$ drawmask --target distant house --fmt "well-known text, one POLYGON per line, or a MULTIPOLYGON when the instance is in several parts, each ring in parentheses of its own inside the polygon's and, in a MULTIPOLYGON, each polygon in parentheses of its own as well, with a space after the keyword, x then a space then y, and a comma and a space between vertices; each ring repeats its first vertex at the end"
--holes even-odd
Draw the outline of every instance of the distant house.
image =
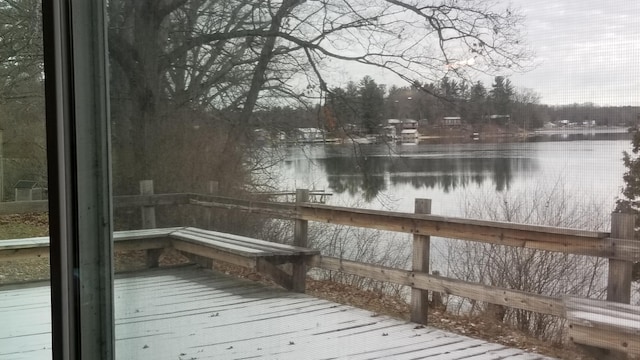
POLYGON ((385 128, 385 133, 389 133, 391 130, 388 129, 392 126, 395 130, 394 136, 397 137, 403 129, 403 123, 401 120, 397 119, 388 119, 387 121, 387 125, 385 128))
POLYGON ((507 114, 492 114, 494 115, 490 115, 489 118, 492 122, 499 124, 506 125, 510 122, 511 118, 511 116, 507 114))
POLYGON ((44 200, 48 198, 47 188, 40 183, 36 181, 25 180, 21 180, 16 183, 14 187, 15 195, 15 201, 23 201, 44 200))
POLYGON ((388 125, 383 128, 385 138, 388 140, 392 140, 393 141, 397 140, 398 136, 397 133, 397 129, 396 127, 391 125, 388 125))
POLYGON ((403 142, 414 142, 418 140, 419 140, 419 133, 417 129, 404 129, 403 131, 402 129, 400 140, 403 142))
POLYGON ((260 143, 269 142, 276 142, 285 141, 287 137, 285 132, 281 130, 270 130, 259 128, 254 130, 254 137, 256 141, 260 143))
POLYGON ((441 121, 442 126, 460 126, 462 125, 462 121, 461 117, 443 117, 442 122, 441 121))
POLYGON ((324 139, 324 130, 317 128, 298 128, 298 140, 304 142, 322 142, 324 139))
POLYGON ((419 123, 417 120, 409 119, 407 119, 403 121, 402 126, 403 129, 418 129, 419 123))

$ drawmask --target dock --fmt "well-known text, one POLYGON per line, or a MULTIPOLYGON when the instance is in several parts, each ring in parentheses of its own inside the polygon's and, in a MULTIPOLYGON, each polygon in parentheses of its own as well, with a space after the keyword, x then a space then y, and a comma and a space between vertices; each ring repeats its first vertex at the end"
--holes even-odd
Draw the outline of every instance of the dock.
MULTIPOLYGON (((522 359, 533 360, 550 358, 417 324, 372 313, 368 311, 272 287, 193 266, 159 268, 116 275, 115 294, 116 359, 186 360, 217 359, 479 359, 522 359)), ((0 327, 0 359, 51 359, 50 320, 50 290, 47 282, 0 286, 0 323, 13 325, 0 327)))

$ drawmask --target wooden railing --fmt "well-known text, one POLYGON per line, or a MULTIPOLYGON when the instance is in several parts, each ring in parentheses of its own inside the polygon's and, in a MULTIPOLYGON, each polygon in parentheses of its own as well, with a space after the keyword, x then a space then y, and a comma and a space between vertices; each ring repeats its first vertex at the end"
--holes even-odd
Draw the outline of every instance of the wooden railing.
MULTIPOLYGON (((306 203, 298 205, 233 199, 221 197, 191 194, 190 204, 199 206, 238 210, 266 215, 278 218, 336 224, 428 236, 432 236, 485 243, 532 249, 600 257, 629 264, 640 261, 640 243, 631 236, 624 238, 615 237, 609 233, 542 226, 526 225, 502 222, 475 220, 424 214, 403 213, 377 210, 359 209, 306 203)), ((351 268, 362 276, 363 269, 369 269, 373 276, 381 272, 387 276, 393 273, 399 283, 407 284, 407 280, 398 280, 405 272, 392 272, 388 269, 369 264, 361 264, 357 267, 351 262, 340 260, 344 269, 351 268)), ((620 228, 633 229, 634 216, 623 214, 612 214, 613 223, 618 226, 611 231, 630 235, 628 231, 621 231, 620 228)), ((630 288, 630 279, 622 278, 624 284, 618 282, 616 276, 614 286, 610 287, 630 288)), ((436 282, 442 282, 443 277, 425 274, 436 282)), ((334 261, 327 260, 327 266, 334 270, 337 265, 334 261)), ((546 313, 549 307, 544 305, 539 312, 546 313)), ((512 307, 518 307, 519 301, 512 307)), ((437 291, 442 289, 427 289, 437 291)))
MULTIPOLYGON (((428 269, 430 236, 455 239, 522 248, 599 257, 609 259, 607 301, 629 303, 631 292, 631 273, 634 262, 640 262, 640 242, 634 239, 635 215, 612 213, 610 233, 551 227, 447 217, 429 214, 430 207, 418 200, 416 206, 417 213, 407 213, 351 208, 308 203, 308 190, 298 190, 296 203, 279 203, 236 199, 212 195, 190 193, 153 195, 151 190, 148 195, 118 196, 114 198, 114 207, 140 207, 148 216, 150 208, 169 205, 191 205, 199 207, 236 210, 295 221, 295 245, 306 246, 307 225, 309 221, 413 234, 414 265, 411 270, 393 268, 324 256, 312 266, 412 287, 412 321, 423 323, 427 321, 426 310, 426 291, 459 296, 474 300, 561 317, 566 317, 562 298, 497 287, 430 274, 428 269)), ((46 210, 46 202, 28 202, 22 203, 0 203, 0 215, 9 213, 46 210)))
MULTIPOLYGON (((633 262, 640 262, 640 241, 633 239, 634 216, 623 214, 612 214, 612 233, 561 228, 467 219, 426 214, 420 214, 361 209, 306 203, 279 203, 247 200, 192 193, 115 196, 114 208, 133 207, 147 208, 159 206, 192 205, 210 208, 231 209, 270 216, 274 218, 344 225, 427 236, 433 236, 515 247, 600 257, 610 259, 610 270, 625 266, 631 267, 633 262)), ((486 291, 484 286, 469 284, 469 295, 460 293, 454 288, 462 288, 459 281, 428 274, 422 277, 415 273, 397 269, 388 269, 370 264, 359 264, 343 260, 325 258, 319 266, 334 270, 340 266, 346 272, 351 272, 377 279, 408 285, 413 281, 419 286, 432 287, 426 290, 443 291, 443 287, 450 287, 450 293, 478 300, 488 295, 477 295, 478 290, 486 291), (416 279, 410 281, 406 277, 416 279)), ((32 201, 0 203, 0 215, 24 212, 47 211, 47 201, 32 201)), ((613 289, 630 289, 630 276, 616 276, 609 276, 609 300, 629 303, 628 299, 614 299, 620 292, 613 289)), ((546 313, 560 314, 547 304, 540 306, 537 311, 516 296, 517 300, 505 302, 504 298, 499 303, 503 305, 546 313)), ((502 293, 503 289, 494 292, 502 293)))

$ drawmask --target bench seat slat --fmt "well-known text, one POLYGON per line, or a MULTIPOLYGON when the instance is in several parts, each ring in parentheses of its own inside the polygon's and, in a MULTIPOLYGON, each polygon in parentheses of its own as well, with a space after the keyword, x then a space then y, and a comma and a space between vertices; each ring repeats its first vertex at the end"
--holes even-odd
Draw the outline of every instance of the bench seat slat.
POLYGON ((565 296, 563 300, 565 307, 565 316, 569 324, 569 335, 575 343, 582 344, 635 354, 640 354, 640 343, 638 339, 640 335, 640 306, 619 303, 592 299, 587 299, 565 296))
POLYGON ((257 256, 268 256, 273 254, 264 250, 254 249, 249 247, 232 244, 210 238, 187 233, 174 232, 170 236, 175 239, 186 241, 203 245, 208 245, 214 248, 223 249, 228 252, 246 256, 256 257, 257 256))
POLYGON ((599 327, 599 326, 610 329, 618 329, 622 331, 640 336, 640 322, 632 320, 613 316, 580 311, 567 311, 567 317, 570 322, 587 327, 599 327))
POLYGON ((570 297, 566 297, 564 300, 566 312, 566 316, 569 321, 579 323, 585 326, 593 326, 602 325, 610 327, 620 328, 623 330, 640 334, 640 307, 632 305, 612 302, 592 299, 585 299, 570 297))
POLYGON ((293 253, 296 254, 302 254, 315 255, 321 252, 318 250, 301 247, 278 243, 257 239, 233 234, 188 227, 183 230, 186 231, 193 232, 209 236, 214 236, 218 238, 222 238, 234 241, 238 241, 244 244, 252 244, 259 248, 269 249, 272 251, 279 251, 277 250, 285 251, 287 255, 293 253))
POLYGON ((172 234, 189 234, 208 239, 214 239, 227 244, 231 244, 261 250, 268 254, 289 256, 294 255, 312 255, 319 254, 319 251, 305 248, 285 245, 231 234, 197 229, 192 228, 188 228, 172 234))
POLYGON ((113 237, 114 241, 122 241, 142 239, 153 238, 164 236, 167 236, 173 232, 183 228, 178 227, 173 228, 149 229, 134 230, 118 231, 113 232, 113 237))
POLYGON ((215 247, 227 249, 225 248, 233 249, 237 247, 244 249, 250 249, 252 254, 255 254, 259 256, 292 255, 294 255, 290 252, 283 252, 279 250, 263 246, 252 244, 248 244, 240 241, 236 241, 220 236, 213 236, 209 235, 207 236, 196 233, 180 232, 176 234, 172 234, 172 237, 181 240, 185 237, 189 237, 200 242, 204 242, 208 245, 215 247))

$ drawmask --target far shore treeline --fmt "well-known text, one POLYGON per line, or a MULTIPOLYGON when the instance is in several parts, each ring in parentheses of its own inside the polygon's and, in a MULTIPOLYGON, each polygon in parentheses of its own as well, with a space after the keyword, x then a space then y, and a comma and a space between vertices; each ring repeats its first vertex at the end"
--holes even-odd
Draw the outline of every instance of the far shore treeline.
POLYGON ((402 87, 379 84, 368 75, 357 82, 351 80, 346 86, 332 88, 320 104, 305 107, 275 106, 257 111, 256 118, 260 127, 283 130, 304 127, 317 127, 332 132, 342 132, 355 126, 365 133, 376 133, 390 119, 404 120, 409 119, 418 120, 421 126, 439 126, 445 117, 460 117, 462 126, 473 127, 484 125, 511 126, 530 131, 542 128, 547 124, 564 122, 572 124, 604 127, 611 126, 636 127, 640 121, 640 106, 604 106, 592 103, 561 105, 542 104, 540 95, 533 89, 515 87, 507 77, 496 76, 492 84, 472 83, 446 78, 437 83, 423 84, 418 83, 402 87))

